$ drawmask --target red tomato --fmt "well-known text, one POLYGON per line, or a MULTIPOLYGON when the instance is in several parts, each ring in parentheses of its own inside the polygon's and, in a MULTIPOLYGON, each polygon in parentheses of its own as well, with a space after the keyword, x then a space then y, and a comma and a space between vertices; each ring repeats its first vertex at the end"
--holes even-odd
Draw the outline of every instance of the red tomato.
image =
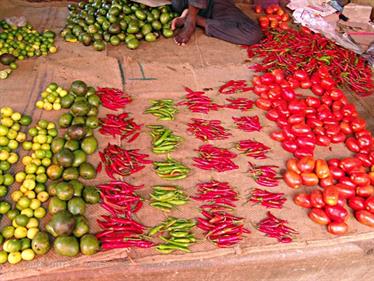
POLYGON ((281 21, 286 22, 289 20, 289 16, 286 12, 282 17, 281 21))
POLYGON ((274 84, 275 80, 275 76, 270 73, 266 73, 264 74, 260 77, 261 81, 264 85, 269 85, 274 84))
POLYGON ((347 233, 348 231, 348 225, 344 222, 339 223, 337 222, 330 222, 327 227, 327 231, 332 234, 335 235, 343 235, 347 233))
POLYGON ((329 166, 339 167, 340 163, 340 160, 336 158, 331 158, 333 159, 329 159, 327 162, 329 166))
POLYGON ((294 203, 299 206, 305 208, 310 208, 312 207, 310 197, 310 195, 306 193, 300 193, 296 195, 295 195, 293 199, 294 203))
POLYGON ((291 101, 291 100, 295 99, 296 95, 295 90, 294 92, 293 88, 289 87, 284 87, 286 88, 283 88, 282 94, 282 98, 287 101, 291 101))
POLYGON ((326 213, 321 209, 315 208, 313 208, 309 213, 308 215, 311 220, 318 224, 322 225, 326 225, 330 223, 330 220, 326 213))
POLYGON ((321 159, 317 159, 315 163, 315 172, 319 179, 320 178, 326 178, 330 176, 330 173, 329 168, 326 161, 321 159))
POLYGON ((253 90, 257 95, 266 94, 268 93, 270 89, 269 88, 267 85, 262 84, 260 85, 255 85, 253 90))
POLYGON ((312 157, 313 155, 313 150, 312 150, 305 148, 297 148, 294 153, 293 153, 296 158, 300 159, 304 157, 312 157))
POLYGON ((338 183, 334 186, 338 189, 339 193, 339 196, 342 198, 348 199, 354 197, 355 195, 355 188, 341 183, 338 183))
POLYGON ((290 28, 287 22, 283 21, 282 20, 283 17, 280 18, 282 19, 278 19, 282 22, 279 22, 279 28, 282 30, 288 30, 290 28))
POLYGON ((352 129, 350 125, 350 123, 346 122, 341 122, 340 125, 340 129, 344 134, 348 135, 352 133, 352 129))
POLYGON ((365 129, 366 125, 366 121, 364 119, 358 118, 354 118, 356 119, 352 120, 351 125, 353 132, 358 132, 364 129, 365 129))
POLYGON ((300 81, 304 81, 308 79, 309 77, 308 73, 306 71, 302 70, 297 70, 295 71, 293 76, 300 81))
POLYGON ((366 167, 370 167, 372 165, 372 161, 369 159, 367 154, 363 153, 358 153, 354 156, 361 161, 363 166, 366 167))
POLYGON ((315 165, 315 160, 311 157, 303 157, 298 161, 297 166, 301 172, 310 173, 312 173, 314 171, 315 165))
POLYGON ((356 173, 351 174, 350 178, 352 182, 356 185, 361 186, 365 186, 370 185, 370 178, 368 174, 360 172, 356 173))
POLYGON ((286 13, 285 12, 283 9, 279 8, 277 12, 277 15, 282 16, 286 13))
POLYGON ((291 101, 290 101, 288 105, 288 109, 293 113, 304 113, 306 108, 306 104, 304 100, 299 100, 295 99, 291 101))
POLYGON ((339 179, 339 183, 341 183, 348 186, 355 188, 357 186, 347 177, 345 176, 339 179))
POLYGON ((300 175, 295 172, 290 170, 291 171, 286 171, 286 172, 283 177, 284 180, 288 186, 295 189, 301 187, 302 183, 302 179, 301 179, 300 175))
POLYGON ((372 171, 368 173, 371 183, 371 185, 374 185, 374 171, 372 171))
POLYGON ((296 136, 292 133, 291 128, 290 126, 285 126, 283 127, 282 128, 284 133, 286 137, 287 138, 293 140, 295 137, 296 136))
POLYGON ((298 174, 302 173, 301 172, 298 167, 297 165, 298 161, 298 159, 293 158, 289 158, 291 159, 287 160, 286 166, 288 171, 292 171, 298 174))
POLYGON ((285 77, 284 73, 282 69, 273 69, 275 70, 271 70, 273 71, 271 72, 274 77, 275 77, 275 81, 278 83, 279 83, 283 82, 285 77))
POLYGON ((321 208, 325 206, 325 201, 324 203, 322 192, 319 190, 317 189, 313 189, 310 195, 310 199, 312 207, 317 208, 321 208))
POLYGON ((323 189, 323 199, 326 205, 333 206, 337 205, 338 204, 339 196, 339 190, 334 186, 329 186, 323 189))
POLYGON ((262 7, 260 5, 256 5, 255 8, 255 12, 256 14, 260 14, 262 11, 262 7))
POLYGON ((268 15, 269 15, 273 14, 274 10, 273 11, 273 7, 269 6, 265 9, 265 13, 268 15))
POLYGON ((303 113, 295 113, 291 115, 288 118, 288 122, 291 126, 292 125, 300 123, 304 123, 305 119, 305 117, 303 113))
POLYGON ((338 126, 330 125, 326 125, 324 126, 326 133, 326 135, 331 137, 332 136, 336 135, 340 133, 340 127, 338 126))
POLYGON ((280 115, 277 109, 272 109, 268 111, 265 116, 266 116, 266 118, 272 121, 277 121, 279 119, 280 115))
POLYGON ((350 137, 346 139, 345 144, 348 149, 353 152, 358 152, 360 151, 360 147, 357 141, 354 137, 350 137))
POLYGON ((323 89, 328 90, 332 89, 335 85, 335 81, 331 78, 327 77, 323 78, 322 77, 320 85, 323 89))
POLYGON ((319 180, 316 174, 312 173, 309 173, 303 172, 300 174, 302 181, 302 183, 307 186, 313 186, 318 185, 319 181, 319 180))
POLYGON ((355 112, 356 114, 356 110, 354 106, 355 105, 349 104, 347 105, 345 105, 342 110, 343 111, 343 115, 346 116, 350 116, 354 115, 355 112))
POLYGON ((281 145, 283 149, 289 152, 294 153, 292 152, 296 151, 297 147, 296 143, 293 141, 289 139, 287 139, 283 141, 281 145))
POLYGON ((364 203, 365 201, 366 200, 360 197, 355 197, 357 196, 350 198, 348 201, 348 206, 351 208, 356 211, 365 209, 364 203))
POLYGON ((285 140, 285 134, 284 136, 283 131, 275 131, 271 133, 270 136, 272 139, 277 141, 281 142, 285 140))
POLYGON ((361 160, 360 160, 356 158, 346 158, 342 160, 341 159, 339 166, 344 170, 342 171, 348 172, 352 170, 353 168, 361 166, 362 164, 361 160))
POLYGON ((322 127, 323 125, 323 121, 320 120, 315 117, 316 118, 308 118, 306 123, 309 127, 313 128, 318 127, 322 127))
POLYGON ((368 185, 366 186, 357 186, 356 189, 356 195, 362 197, 369 197, 374 195, 374 187, 372 185, 368 185))
POLYGON ((330 176, 326 178, 320 179, 319 184, 320 186, 324 188, 330 186, 334 185, 334 183, 335 183, 333 178, 331 177, 333 176, 330 176))
POLYGON ((271 28, 275 28, 278 27, 278 20, 274 19, 276 20, 271 20, 270 22, 270 26, 271 28))
POLYGON ((339 222, 344 222, 348 219, 349 215, 348 211, 343 207, 339 206, 325 206, 325 211, 327 215, 332 221, 339 222))
POLYGON ((300 84, 298 80, 297 79, 293 77, 289 77, 288 79, 289 85, 290 83, 291 88, 295 89, 299 88, 300 84))
POLYGON ((262 98, 258 98, 260 99, 257 99, 255 103, 258 108, 265 110, 269 110, 272 106, 272 102, 270 100, 262 98))
POLYGON ((310 97, 308 97, 305 99, 306 103, 308 106, 318 108, 320 105, 321 104, 319 99, 318 98, 309 96, 310 97))
POLYGON ((345 172, 341 169, 338 167, 333 166, 329 166, 329 170, 331 175, 332 175, 334 179, 339 179, 345 176, 345 172))
POLYGON ((316 85, 312 85, 311 89, 314 94, 318 96, 322 96, 323 95, 325 90, 318 84, 314 84, 316 85))
POLYGON ((318 135, 316 138, 316 144, 322 146, 329 146, 331 142, 329 137, 321 135, 318 135))
POLYGON ((297 143, 298 147, 305 148, 309 150, 313 150, 315 147, 315 142, 316 142, 315 138, 307 137, 298 137, 296 140, 296 145, 297 143))
POLYGON ((308 89, 312 87, 312 82, 308 79, 300 82, 300 87, 303 89, 308 89))
POLYGON ((300 123, 298 124, 292 125, 291 130, 291 132, 297 136, 304 136, 312 132, 310 127, 304 123, 300 123))
POLYGON ((364 206, 366 210, 372 213, 374 213, 374 196, 370 196, 372 197, 367 198, 364 203, 364 206))
POLYGON ((344 95, 342 91, 340 89, 334 88, 329 91, 329 95, 332 99, 336 101, 341 99, 344 95))
POLYGON ((360 148, 371 148, 373 143, 373 141, 372 136, 364 135, 359 137, 358 137, 357 141, 360 148))
POLYGON ((253 86, 259 85, 263 85, 262 84, 260 77, 261 76, 254 75, 252 79, 252 82, 253 86))
POLYGON ((322 103, 328 105, 326 106, 331 106, 333 102, 333 100, 328 95, 324 94, 321 98, 321 101, 322 103))
POLYGON ((361 130, 357 132, 355 132, 355 137, 358 138, 359 138, 363 136, 367 136, 372 137, 371 131, 370 133, 368 130, 364 129, 365 130, 361 130))
POLYGON ((356 211, 355 214, 356 219, 361 223, 370 227, 374 227, 374 214, 373 214, 366 210, 358 210, 360 211, 356 211))
POLYGON ((261 28, 268 28, 269 26, 269 20, 265 17, 260 17, 259 21, 261 28))

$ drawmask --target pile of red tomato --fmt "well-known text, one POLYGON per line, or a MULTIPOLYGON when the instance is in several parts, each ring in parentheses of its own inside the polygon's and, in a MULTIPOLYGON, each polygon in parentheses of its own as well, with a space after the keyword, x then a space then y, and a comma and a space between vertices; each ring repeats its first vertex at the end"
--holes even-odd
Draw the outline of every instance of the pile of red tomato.
POLYGON ((277 123, 281 129, 270 134, 273 140, 280 141, 283 148, 298 158, 306 156, 313 156, 316 145, 325 146, 332 144, 345 142, 348 149, 356 153, 355 157, 361 160, 363 166, 368 167, 374 164, 373 136, 366 128, 366 121, 359 117, 354 105, 349 103, 342 91, 336 87, 335 82, 325 67, 320 67, 310 78, 304 70, 298 70, 286 78, 282 70, 276 69, 271 72, 253 78, 254 91, 259 97, 256 102, 257 107, 267 111, 266 117, 277 123), (304 97, 296 94, 295 89, 300 88, 309 89, 316 95, 304 97))
MULTIPOLYGON (((259 19, 259 23, 262 29, 263 28, 279 28, 285 30, 289 29, 288 22, 290 19, 289 15, 278 5, 274 4, 275 5, 271 5, 264 9, 264 11, 266 15, 264 16, 260 16, 259 19)), ((263 10, 261 6, 257 5, 256 7, 255 5, 255 12, 258 14, 262 14, 263 10)))
POLYGON ((336 87, 336 83, 325 67, 321 67, 310 76, 303 70, 296 71, 287 77, 282 70, 276 69, 271 72, 253 78, 253 90, 259 97, 256 101, 256 106, 267 111, 266 116, 269 120, 275 121, 280 129, 271 133, 271 138, 280 142, 282 147, 296 157, 287 161, 287 170, 283 177, 285 181, 291 188, 298 188, 302 186, 318 186, 310 193, 299 193, 294 199, 295 203, 300 206, 311 209, 309 216, 313 221, 327 226, 328 232, 335 234, 344 234, 349 230, 346 221, 349 216, 347 205, 352 209, 357 220, 363 224, 374 227, 374 143, 372 133, 366 129, 366 121, 358 116, 355 106, 349 103, 342 91, 336 87), (349 150, 355 153, 355 156, 342 159, 318 160, 313 159, 314 151, 316 146, 329 146, 335 143, 344 143, 349 150), (294 91, 299 88, 312 90, 313 96, 303 96, 294 91))
POLYGON ((354 211, 354 215, 359 222, 370 227, 374 227, 374 165, 369 172, 362 166, 362 162, 358 158, 332 159, 327 161, 320 159, 316 160, 308 156, 300 159, 291 158, 287 162, 287 169, 284 175, 284 181, 292 188, 298 188, 303 185, 308 186, 315 186, 319 185, 323 189, 317 188, 308 193, 304 192, 295 195, 294 200, 295 204, 304 208, 310 208, 308 216, 313 222, 323 225, 327 225, 327 231, 332 234, 339 235, 347 233, 348 229, 347 221, 349 217, 348 206, 354 211))

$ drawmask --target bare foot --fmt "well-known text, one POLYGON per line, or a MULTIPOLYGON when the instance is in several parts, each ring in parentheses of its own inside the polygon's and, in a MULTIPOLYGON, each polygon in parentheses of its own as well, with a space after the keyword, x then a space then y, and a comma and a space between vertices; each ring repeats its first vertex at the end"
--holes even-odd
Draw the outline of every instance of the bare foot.
POLYGON ((172 20, 171 27, 171 28, 173 31, 177 28, 179 28, 183 26, 185 22, 186 18, 188 14, 188 9, 186 9, 182 12, 181 16, 178 17, 172 20))
POLYGON ((174 39, 177 44, 181 46, 182 45, 184 45, 189 41, 193 34, 196 28, 196 20, 191 19, 191 17, 187 17, 187 18, 185 21, 183 26, 180 31, 175 37, 174 39))

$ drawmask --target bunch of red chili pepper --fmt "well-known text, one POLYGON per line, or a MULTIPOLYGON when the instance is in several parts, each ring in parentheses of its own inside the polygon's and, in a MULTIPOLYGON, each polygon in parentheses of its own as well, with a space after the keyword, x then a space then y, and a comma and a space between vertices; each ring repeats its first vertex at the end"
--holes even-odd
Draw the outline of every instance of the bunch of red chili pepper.
POLYGON ((207 114, 210 110, 217 111, 221 106, 213 102, 210 98, 205 95, 205 92, 201 91, 194 91, 188 88, 185 88, 188 94, 184 97, 186 98, 177 104, 179 106, 187 106, 191 112, 203 113, 207 114))
POLYGON ((236 144, 236 148, 240 151, 241 151, 248 156, 257 159, 266 159, 267 157, 266 153, 270 151, 271 149, 267 146, 263 144, 263 143, 248 139, 249 140, 244 140, 238 141, 240 142, 236 144))
POLYGON ((303 192, 298 194, 293 198, 296 205, 306 208, 310 208, 309 217, 312 221, 322 225, 327 225, 327 231, 332 234, 337 235, 347 234, 348 230, 348 226, 346 222, 349 217, 349 211, 346 209, 347 205, 354 211, 356 219, 361 223, 374 228, 374 168, 368 172, 363 166, 361 161, 357 158, 333 159, 326 161, 320 159, 316 160, 310 157, 305 157, 298 161, 295 159, 290 159, 287 163, 287 171, 284 177, 287 184, 293 188, 298 188, 302 185, 313 186, 320 185, 324 190, 316 188, 310 193, 303 192))
POLYGON ((191 123, 187 123, 188 127, 187 131, 193 134, 199 139, 203 141, 212 140, 223 140, 228 138, 228 137, 232 135, 221 125, 221 121, 217 120, 208 120, 193 118, 191 123))
POLYGON ((100 220, 96 220, 102 231, 96 234, 96 236, 101 242, 102 249, 128 248, 132 247, 147 248, 154 246, 153 242, 144 239, 145 226, 137 222, 131 218, 134 213, 138 212, 142 205, 142 199, 134 192, 138 189, 144 186, 134 186, 125 182, 117 181, 113 181, 107 184, 103 184, 98 186, 101 192, 101 206, 108 211, 111 215, 102 215, 100 220))
POLYGON ((232 94, 244 92, 247 92, 253 89, 253 88, 248 86, 245 80, 231 80, 227 82, 219 88, 218 92, 222 94, 232 94))
POLYGON ((204 183, 197 184, 198 192, 197 194, 193 199, 204 202, 204 205, 200 206, 202 210, 201 213, 205 218, 198 217, 197 227, 204 231, 207 238, 219 247, 230 247, 240 242, 244 234, 251 233, 248 229, 243 226, 243 218, 228 213, 227 210, 232 210, 235 206, 235 201, 237 201, 237 194, 227 182, 221 182, 214 180, 204 183))
POLYGON ((260 131, 262 128, 261 124, 260 124, 258 116, 243 116, 241 117, 232 117, 232 118, 238 129, 242 130, 246 132, 260 131))
POLYGON ((278 168, 278 166, 270 165, 257 166, 250 162, 248 162, 250 168, 249 168, 248 172, 250 176, 254 179, 257 184, 268 187, 274 187, 279 185, 279 178, 275 169, 273 168, 278 168))
POLYGON ((282 70, 278 69, 253 78, 254 92, 261 97, 256 100, 256 106, 267 111, 266 117, 277 123, 281 130, 271 133, 272 139, 282 142, 282 147, 287 151, 293 153, 295 157, 313 156, 315 145, 328 146, 332 143, 340 143, 345 141, 348 148, 357 153, 357 157, 368 167, 374 162, 374 156, 372 134, 366 128, 366 121, 359 117, 354 105, 349 103, 342 91, 338 89, 326 67, 320 67, 310 78, 304 70, 298 70, 286 79, 282 70), (316 96, 312 96, 297 98, 295 91, 298 87, 311 90, 316 96), (346 140, 349 136, 353 137, 346 140))
POLYGON ((112 137, 121 136, 121 140, 126 139, 130 143, 136 139, 140 135, 140 131, 142 126, 135 123, 133 118, 129 118, 129 113, 122 113, 118 115, 111 114, 107 114, 105 118, 100 119, 101 123, 101 127, 99 130, 100 133, 104 135, 111 135, 112 137))
POLYGON ((119 109, 122 109, 133 100, 131 98, 129 95, 118 89, 110 88, 98 88, 97 90, 97 94, 100 98, 102 105, 107 108, 116 111, 119 109))
POLYGON ((250 193, 248 201, 253 203, 255 204, 259 204, 267 208, 274 208, 281 209, 286 201, 287 200, 284 196, 284 193, 276 193, 270 192, 266 190, 255 188, 250 193))
POLYGON ((199 153, 199 157, 194 157, 193 159, 195 163, 193 165, 201 169, 206 170, 215 170, 218 172, 223 172, 237 169, 240 167, 234 163, 231 159, 238 157, 235 153, 231 152, 227 149, 214 147, 213 145, 207 144, 199 147, 198 151, 199 153))
POLYGON ((223 106, 231 109, 235 109, 243 111, 247 111, 253 107, 254 103, 252 100, 245 98, 228 98, 225 100, 229 103, 223 106))
POLYGON ((100 158, 105 167, 105 171, 110 178, 115 179, 115 174, 123 177, 128 176, 137 172, 145 168, 146 163, 151 165, 152 161, 145 158, 150 157, 146 154, 141 154, 138 149, 126 150, 117 145, 113 145, 109 143, 103 152, 99 152, 100 158))
POLYGON ((257 229, 261 232, 265 233, 268 237, 276 238, 279 242, 284 243, 289 243, 293 241, 293 236, 299 233, 294 229, 288 226, 287 227, 288 221, 286 220, 275 217, 269 210, 267 213, 267 217, 259 222, 257 225, 257 229))
POLYGON ((370 67, 362 57, 338 45, 332 41, 317 33, 313 33, 308 29, 303 27, 299 30, 295 30, 291 29, 286 31, 271 30, 266 32, 266 38, 259 43, 251 46, 246 46, 249 58, 256 57, 263 58, 262 64, 257 64, 253 66, 254 69, 262 72, 281 68, 291 74, 298 70, 304 70, 310 75, 316 72, 322 66, 327 68, 329 72, 334 74, 334 77, 340 86, 346 86, 352 91, 361 96, 366 96, 372 94, 374 87, 372 77, 372 73, 370 67))

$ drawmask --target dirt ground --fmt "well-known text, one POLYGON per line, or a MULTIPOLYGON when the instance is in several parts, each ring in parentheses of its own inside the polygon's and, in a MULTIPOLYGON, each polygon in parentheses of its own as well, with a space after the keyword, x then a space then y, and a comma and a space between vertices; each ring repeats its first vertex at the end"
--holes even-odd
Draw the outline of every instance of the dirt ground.
MULTIPOLYGON (((309 221, 306 216, 306 210, 296 207, 290 199, 282 211, 273 211, 276 215, 289 220, 290 224, 300 232, 296 241, 285 246, 265 237, 250 225, 265 217, 266 209, 259 207, 251 207, 244 203, 246 194, 256 184, 245 175, 247 159, 243 157, 238 160, 240 171, 219 174, 211 172, 203 173, 195 168, 188 179, 178 182, 191 196, 194 192, 195 183, 213 178, 231 183, 240 192, 242 200, 238 205, 237 214, 245 217, 246 224, 253 233, 239 245, 231 249, 217 249, 206 241, 192 246, 193 253, 161 256, 154 250, 119 250, 100 253, 91 257, 80 256, 73 259, 60 257, 52 253, 28 263, 23 262, 15 266, 0 266, 0 280, 125 280, 177 280, 249 280, 249 276, 258 280, 328 280, 328 274, 339 274, 341 280, 356 280, 371 276, 373 270, 370 265, 373 260, 374 232, 353 220, 349 221, 350 233, 343 237, 332 237, 321 227, 309 221)), ((187 140, 172 156, 192 167, 193 150, 203 143, 185 134, 186 124, 191 117, 222 120, 233 133, 234 137, 227 141, 212 142, 219 147, 231 147, 233 141, 245 138, 253 138, 271 146, 273 150, 268 162, 282 167, 290 155, 267 136, 274 128, 274 124, 264 118, 264 114, 258 109, 251 110, 247 115, 259 115, 264 131, 244 135, 229 123, 232 115, 245 115, 231 110, 215 112, 208 115, 193 114, 182 108, 174 123, 160 122, 142 113, 151 99, 166 98, 180 99, 185 93, 183 88, 188 87, 198 91, 206 87, 216 102, 222 102, 223 98, 216 94, 218 87, 228 80, 250 79, 255 74, 249 70, 245 51, 240 47, 205 36, 202 31, 197 31, 187 47, 179 47, 171 40, 162 39, 154 43, 143 43, 137 51, 131 51, 124 47, 109 47, 103 52, 95 52, 93 48, 57 40, 58 53, 44 58, 26 60, 19 64, 19 69, 12 74, 9 79, 0 82, 0 106, 9 105, 22 112, 32 115, 34 120, 42 118, 56 121, 58 114, 35 109, 35 102, 46 85, 53 81, 66 87, 74 80, 80 79, 94 86, 122 88, 134 97, 134 102, 124 110, 132 113, 136 121, 147 125, 162 123, 187 140)), ((40 30, 48 28, 57 32, 62 29, 67 12, 66 2, 30 3, 18 0, 0 0, 0 18, 24 15, 33 26, 40 30)), ((355 102, 359 112, 369 122, 369 128, 374 129, 374 101, 372 97, 362 99, 349 95, 349 99, 355 102)), ((152 185, 159 183, 159 180, 149 167, 128 180, 134 184, 145 184, 145 189, 141 192, 145 197, 152 185)), ((165 217, 162 213, 146 205, 137 218, 146 225, 155 225, 165 217)), ((170 214, 179 217, 194 217, 198 215, 197 204, 193 202, 170 214)), ((150 154, 150 137, 143 133, 139 140, 132 145, 150 154)), ((332 157, 349 155, 343 145, 334 145, 328 153, 332 157)), ((95 219, 102 212, 97 206, 89 208, 88 215, 93 227, 96 231, 95 219)), ((275 190, 286 193, 288 200, 295 193, 283 184, 275 190)), ((109 141, 120 144, 120 140, 100 137, 100 149, 104 148, 109 141)), ((317 149, 316 156, 325 156, 327 150, 317 149)), ((241 4, 242 9, 251 14, 249 5, 241 4)), ((107 181, 102 174, 94 183, 107 181)), ((99 115, 109 113, 104 110, 99 115)), ((241 94, 248 97, 252 94, 241 94)))

